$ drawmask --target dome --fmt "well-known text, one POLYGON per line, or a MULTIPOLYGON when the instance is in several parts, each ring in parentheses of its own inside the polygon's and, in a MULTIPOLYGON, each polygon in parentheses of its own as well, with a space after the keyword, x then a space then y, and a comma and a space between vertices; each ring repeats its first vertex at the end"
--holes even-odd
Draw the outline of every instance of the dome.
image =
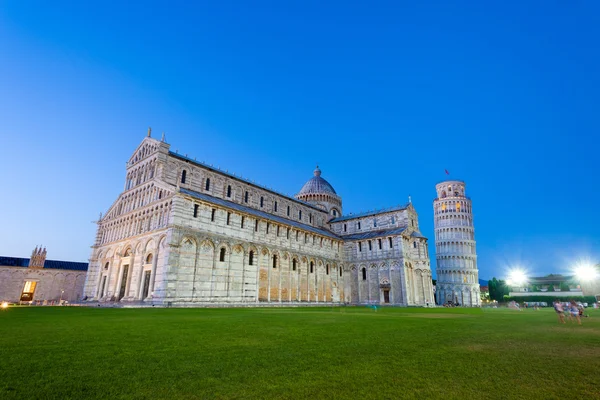
POLYGON ((298 194, 298 195, 311 194, 332 194, 338 196, 333 188, 326 180, 321 177, 321 171, 318 166, 314 171, 314 177, 307 181, 302 188, 298 194))

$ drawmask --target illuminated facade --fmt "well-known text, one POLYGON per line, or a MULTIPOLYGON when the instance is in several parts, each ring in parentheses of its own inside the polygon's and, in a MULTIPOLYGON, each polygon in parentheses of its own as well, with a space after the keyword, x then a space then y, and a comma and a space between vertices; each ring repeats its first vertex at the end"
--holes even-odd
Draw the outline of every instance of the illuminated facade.
POLYGON ((208 165, 171 151, 169 143, 151 137, 150 131, 127 163, 124 190, 99 222, 84 293, 92 301, 186 306, 217 304, 240 305, 325 304, 370 304, 423 305, 434 302, 426 238, 418 231, 418 218, 412 204, 358 215, 343 215, 341 198, 323 177, 318 167, 296 196, 289 197, 208 165))
POLYGON ((477 307, 481 305, 478 275, 476 248, 471 201, 466 195, 464 181, 449 180, 436 184, 437 198, 433 201, 436 254, 436 272, 437 276, 436 287, 437 304, 456 303, 465 306, 477 307))
POLYGON ((56 304, 62 300, 70 302, 76 302, 82 299, 84 285, 88 264, 84 263, 50 260, 46 260, 47 250, 36 247, 30 258, 0 257, 0 302, 5 301, 13 303, 56 304))

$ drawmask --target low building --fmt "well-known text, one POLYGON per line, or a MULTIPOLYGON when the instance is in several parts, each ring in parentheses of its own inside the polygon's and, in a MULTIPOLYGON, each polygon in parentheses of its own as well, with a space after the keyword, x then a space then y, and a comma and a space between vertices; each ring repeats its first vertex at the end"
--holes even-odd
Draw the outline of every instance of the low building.
POLYGON ((490 297, 489 290, 489 286, 487 285, 480 285, 480 298, 482 302, 489 301, 490 297))
POLYGON ((542 296, 565 297, 575 297, 594 294, 584 292, 581 287, 579 280, 573 275, 552 274, 542 277, 528 277, 526 283, 520 286, 512 286, 509 296, 542 296))
POLYGON ((46 260, 47 249, 36 246, 30 258, 23 258, 0 256, 0 301, 7 301, 13 303, 20 303, 48 304, 57 303, 62 300, 72 302, 81 300, 88 267, 88 263, 51 260, 46 260))

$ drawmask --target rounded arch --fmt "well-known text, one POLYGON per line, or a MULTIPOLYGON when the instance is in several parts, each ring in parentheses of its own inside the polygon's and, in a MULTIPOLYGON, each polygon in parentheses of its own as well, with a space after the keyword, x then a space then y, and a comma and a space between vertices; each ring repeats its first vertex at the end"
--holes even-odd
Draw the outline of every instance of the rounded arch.
POLYGON ((133 245, 130 244, 126 245, 121 253, 122 255, 122 257, 128 257, 132 256, 133 252, 132 246, 133 245))

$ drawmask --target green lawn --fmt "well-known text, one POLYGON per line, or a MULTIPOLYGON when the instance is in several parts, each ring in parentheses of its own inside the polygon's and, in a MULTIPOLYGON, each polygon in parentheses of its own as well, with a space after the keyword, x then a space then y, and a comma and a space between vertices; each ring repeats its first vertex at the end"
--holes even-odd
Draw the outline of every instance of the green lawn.
POLYGON ((302 399, 307 398, 442 399, 587 399, 600 398, 600 311, 588 310, 591 317, 583 319, 583 325, 559 325, 552 309, 533 311, 449 309, 368 309, 364 307, 333 308, 207 309, 104 309, 69 307, 15 307, 0 312, 0 399, 158 399, 233 398, 240 399, 273 398, 302 399))

